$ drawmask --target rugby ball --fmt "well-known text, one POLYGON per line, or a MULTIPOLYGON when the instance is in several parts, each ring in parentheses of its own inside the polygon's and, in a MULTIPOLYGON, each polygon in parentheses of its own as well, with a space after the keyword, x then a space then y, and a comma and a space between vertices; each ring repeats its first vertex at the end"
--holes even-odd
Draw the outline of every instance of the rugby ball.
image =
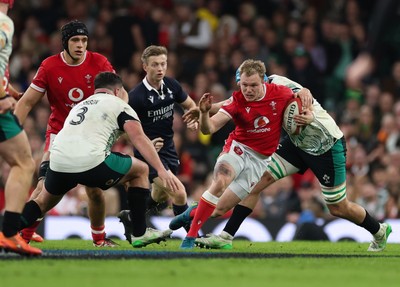
POLYGON ((302 106, 301 99, 299 98, 292 98, 288 103, 286 107, 285 108, 283 116, 283 121, 282 125, 285 130, 288 134, 296 135, 300 134, 301 131, 303 127, 302 126, 298 126, 294 120, 294 115, 299 115, 302 111, 303 107, 302 106))

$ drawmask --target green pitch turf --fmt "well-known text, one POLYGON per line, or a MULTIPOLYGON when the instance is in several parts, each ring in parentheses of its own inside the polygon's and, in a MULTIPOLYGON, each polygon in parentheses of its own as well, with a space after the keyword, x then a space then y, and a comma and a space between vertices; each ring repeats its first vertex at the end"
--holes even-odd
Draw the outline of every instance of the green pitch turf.
POLYGON ((181 240, 170 240, 159 244, 154 244, 141 249, 133 249, 126 241, 116 240, 121 245, 116 248, 99 249, 92 246, 90 241, 78 240, 48 241, 33 245, 44 250, 44 256, 40 258, 25 258, 4 253, 0 254, 0 286, 55 287, 107 286, 111 287, 128 286, 166 286, 206 287, 217 286, 221 287, 250 286, 288 286, 292 287, 313 286, 323 287, 362 286, 400 286, 400 244, 389 244, 385 251, 377 253, 367 252, 368 244, 352 242, 271 242, 259 243, 235 240, 233 250, 209 250, 196 248, 191 251, 181 251, 179 247, 181 240))

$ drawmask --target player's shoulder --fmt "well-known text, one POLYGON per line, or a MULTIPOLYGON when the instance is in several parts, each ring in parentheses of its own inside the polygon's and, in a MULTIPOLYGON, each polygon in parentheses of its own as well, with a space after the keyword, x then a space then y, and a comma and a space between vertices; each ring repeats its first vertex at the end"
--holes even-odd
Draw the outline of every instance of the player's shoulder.
POLYGON ((90 58, 94 60, 100 60, 107 61, 108 59, 103 55, 99 53, 91 51, 88 50, 86 55, 87 58, 90 58))
POLYGON ((129 105, 135 105, 135 106, 141 103, 143 103, 144 99, 146 98, 148 93, 148 89, 147 89, 142 81, 133 88, 128 92, 129 101, 129 105))
POLYGON ((169 77, 164 77, 163 79, 164 83, 168 88, 172 90, 181 89, 181 85, 176 79, 169 77))
POLYGON ((123 100, 116 96, 111 95, 104 93, 99 93, 91 96, 82 102, 84 103, 88 103, 90 104, 94 102, 97 103, 101 103, 103 107, 107 107, 109 109, 115 109, 115 107, 123 106, 127 104, 123 101, 123 100))
POLYGON ((99 53, 90 51, 87 51, 86 54, 86 61, 88 61, 89 62, 91 66, 101 66, 105 63, 108 62, 108 59, 103 55, 99 53))
POLYGON ((62 61, 61 53, 57 53, 59 54, 52 55, 46 58, 42 61, 41 66, 45 67, 46 69, 50 69, 55 66, 59 66, 61 63, 61 65, 65 64, 63 60, 62 61))
POLYGON ((236 90, 232 92, 232 96, 230 96, 234 99, 236 99, 240 97, 243 97, 243 95, 241 91, 242 90, 236 90))
POLYGON ((146 88, 142 80, 141 82, 131 89, 128 93, 128 95, 145 94, 147 89, 146 88))
POLYGON ((237 91, 233 91, 231 95, 227 101, 225 101, 224 106, 228 106, 239 102, 245 102, 245 99, 241 91, 239 90, 235 90, 237 91))
POLYGON ((266 83, 267 91, 269 90, 272 93, 278 94, 281 93, 293 95, 293 91, 289 88, 283 85, 278 84, 274 83, 266 83))

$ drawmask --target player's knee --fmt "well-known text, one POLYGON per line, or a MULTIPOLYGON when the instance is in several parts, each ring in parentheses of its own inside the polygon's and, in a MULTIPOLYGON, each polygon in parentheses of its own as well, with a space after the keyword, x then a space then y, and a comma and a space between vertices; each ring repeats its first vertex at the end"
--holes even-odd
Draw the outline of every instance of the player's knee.
POLYGON ((185 203, 187 200, 187 195, 185 189, 179 189, 179 190, 175 192, 173 198, 174 196, 174 201, 176 202, 185 203))
POLYGON ((326 203, 331 214, 338 217, 343 217, 346 208, 348 208, 346 196, 346 184, 345 182, 335 187, 329 187, 323 186, 321 185, 322 192, 325 203, 326 203))
POLYGON ((137 177, 142 177, 147 179, 149 174, 149 166, 145 163, 141 161, 140 162, 140 163, 138 167, 137 177))
POLYGON ((27 173, 32 174, 34 173, 36 168, 35 163, 35 162, 31 156, 25 156, 22 154, 14 158, 16 159, 9 163, 11 167, 17 167, 21 169, 21 171, 27 173))
POLYGON ((33 158, 30 157, 30 158, 25 161, 24 165, 23 165, 26 170, 29 174, 34 174, 34 173, 36 169, 36 164, 33 158))
POLYGON ((347 212, 346 212, 348 208, 347 202, 349 202, 345 199, 337 203, 327 205, 331 215, 341 218, 343 218, 347 212))
POLYGON ((149 169, 148 165, 142 161, 140 160, 135 160, 134 164, 129 173, 129 178, 132 180, 139 180, 144 181, 144 180, 148 181, 149 169))

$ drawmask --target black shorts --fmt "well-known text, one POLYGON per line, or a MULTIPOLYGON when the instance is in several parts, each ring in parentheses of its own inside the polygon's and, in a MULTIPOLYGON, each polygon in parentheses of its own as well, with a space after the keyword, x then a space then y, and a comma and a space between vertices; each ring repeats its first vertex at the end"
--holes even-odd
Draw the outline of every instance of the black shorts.
MULTIPOLYGON (((323 154, 317 156, 308 154, 294 145, 288 137, 287 137, 282 140, 276 154, 278 155, 286 161, 298 169, 297 173, 304 173, 309 167, 323 186, 330 187, 337 186, 346 181, 346 143, 344 137, 336 141, 336 142, 332 148, 323 154)), ((275 170, 290 170, 290 167, 281 166, 280 168, 275 168, 275 170)), ((279 178, 288 175, 283 173, 279 178)))
POLYGON ((117 184, 129 170, 132 164, 131 156, 118 153, 111 153, 101 164, 87 171, 75 173, 69 173, 53 171, 49 168, 46 175, 45 183, 45 188, 50 194, 57 195, 63 195, 73 188, 80 184, 90 187, 96 187, 105 190, 117 184), (117 163, 119 163, 119 167, 115 168, 117 163))

